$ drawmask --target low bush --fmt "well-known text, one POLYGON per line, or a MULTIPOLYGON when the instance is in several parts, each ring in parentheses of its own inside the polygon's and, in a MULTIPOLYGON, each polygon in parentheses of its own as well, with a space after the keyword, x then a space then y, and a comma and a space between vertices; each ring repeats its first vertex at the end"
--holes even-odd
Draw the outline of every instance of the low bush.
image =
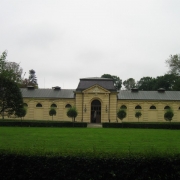
POLYGON ((33 155, 23 155, 4 153, 0 153, 0 176, 2 180, 9 179, 66 179, 70 180, 83 179, 124 179, 128 180, 145 179, 153 180, 166 179, 180 179, 180 157, 178 156, 167 157, 155 156, 139 156, 115 157, 101 157, 75 156, 59 156, 45 155, 41 156, 33 155))
POLYGON ((24 127, 87 127, 87 123, 83 122, 77 122, 61 121, 45 121, 41 120, 43 121, 38 120, 40 121, 32 120, 23 120, 25 121, 17 120, 1 120, 0 122, 0 126, 10 126, 15 127, 13 126, 24 127))
POLYGON ((173 122, 169 123, 166 122, 162 123, 164 122, 160 123, 139 123, 133 122, 135 123, 131 122, 133 123, 128 122, 125 122, 121 123, 102 123, 103 128, 142 128, 157 129, 180 129, 180 123, 171 123, 173 122))

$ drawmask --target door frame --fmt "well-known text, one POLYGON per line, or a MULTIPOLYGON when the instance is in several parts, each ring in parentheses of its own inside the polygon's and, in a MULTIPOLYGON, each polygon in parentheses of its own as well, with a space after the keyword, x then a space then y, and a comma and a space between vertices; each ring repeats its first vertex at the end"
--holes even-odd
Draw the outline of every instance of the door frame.
POLYGON ((90 121, 92 123, 101 123, 101 104, 102 104, 100 100, 98 99, 93 99, 91 102, 90 121), (93 103, 94 101, 94 105, 93 103), (96 114, 95 112, 96 110, 96 114))

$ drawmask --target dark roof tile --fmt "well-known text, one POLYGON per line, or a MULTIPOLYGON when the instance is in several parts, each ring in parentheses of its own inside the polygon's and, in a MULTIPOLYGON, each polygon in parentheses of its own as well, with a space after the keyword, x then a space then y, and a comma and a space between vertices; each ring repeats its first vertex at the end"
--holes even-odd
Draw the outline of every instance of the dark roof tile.
POLYGON ((114 86, 113 80, 108 78, 82 78, 84 79, 80 79, 80 81, 76 90, 77 91, 81 91, 91 87, 91 86, 98 85, 108 90, 112 91, 116 91, 116 88, 114 86))
POLYGON ((123 100, 180 100, 180 91, 167 91, 163 92, 153 91, 143 91, 133 92, 124 90, 120 90, 122 91, 119 91, 118 95, 118 99, 123 100))
POLYGON ((23 98, 70 98, 71 99, 75 98, 74 95, 74 90, 70 89, 63 89, 59 90, 49 89, 39 89, 29 90, 26 88, 21 88, 21 90, 23 98))

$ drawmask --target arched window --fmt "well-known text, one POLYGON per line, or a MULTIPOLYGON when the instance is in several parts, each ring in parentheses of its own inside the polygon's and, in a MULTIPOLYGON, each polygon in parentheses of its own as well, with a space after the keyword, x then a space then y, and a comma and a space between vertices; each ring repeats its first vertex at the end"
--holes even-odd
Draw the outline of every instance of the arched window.
POLYGON ((57 108, 57 106, 54 102, 52 105, 51 103, 51 108, 57 108))
POLYGON ((150 105, 150 109, 156 109, 156 106, 152 105, 151 107, 150 105))
POLYGON ((123 105, 119 108, 122 109, 126 109, 128 108, 124 105, 123 105))
POLYGON ((23 103, 24 108, 25 107, 28 107, 28 104, 27 103, 23 103))
POLYGON ((142 109, 140 105, 138 105, 134 108, 137 109, 142 109))
POLYGON ((180 106, 179 109, 180 111, 180 106))
POLYGON ((70 108, 73 107, 69 104, 68 104, 64 107, 66 108, 70 108))
POLYGON ((164 109, 170 109, 170 107, 169 106, 165 106, 164 109))
POLYGON ((42 107, 42 105, 43 104, 39 103, 35 106, 38 107, 42 107))

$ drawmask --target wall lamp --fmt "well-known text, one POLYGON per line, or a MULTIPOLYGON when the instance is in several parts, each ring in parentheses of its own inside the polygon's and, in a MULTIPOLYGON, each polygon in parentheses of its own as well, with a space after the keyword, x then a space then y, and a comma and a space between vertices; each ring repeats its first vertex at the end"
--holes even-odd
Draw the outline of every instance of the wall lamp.
POLYGON ((86 112, 87 111, 86 106, 85 104, 84 108, 84 112, 86 112))
POLYGON ((106 110, 105 108, 106 114, 108 112, 108 108, 106 104, 106 110))

